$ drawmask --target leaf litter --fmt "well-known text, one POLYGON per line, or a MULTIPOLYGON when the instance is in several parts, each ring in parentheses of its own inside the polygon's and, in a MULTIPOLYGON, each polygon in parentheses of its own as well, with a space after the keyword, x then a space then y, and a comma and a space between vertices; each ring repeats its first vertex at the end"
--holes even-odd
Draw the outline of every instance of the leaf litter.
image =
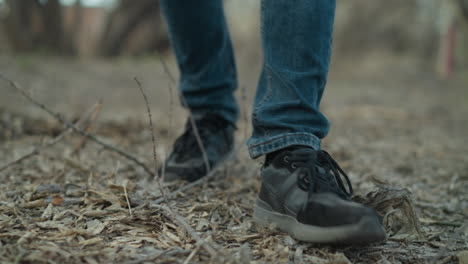
MULTIPOLYGON (((82 136, 70 134, 63 141, 16 166, 0 173, 2 181, 0 197, 0 262, 13 263, 185 263, 304 263, 467 263, 467 176, 466 167, 440 165, 451 161, 447 158, 439 158, 433 151, 448 152, 441 145, 430 145, 413 153, 406 153, 407 157, 392 165, 388 156, 399 152, 395 147, 388 146, 386 155, 356 156, 357 151, 372 151, 372 145, 359 149, 348 147, 344 136, 335 138, 337 143, 329 146, 331 152, 341 159, 357 186, 359 195, 353 199, 375 208, 379 213, 389 236, 387 241, 363 247, 353 246, 347 247, 321 246, 298 242, 286 234, 257 226, 252 221, 252 209, 260 182, 256 175, 260 166, 250 161, 245 153, 239 153, 236 159, 224 165, 225 169, 217 172, 215 179, 202 186, 193 187, 171 199, 170 206, 186 219, 203 241, 215 241, 224 259, 216 259, 203 249, 187 232, 159 209, 151 208, 151 202, 161 198, 156 182, 143 176, 138 168, 109 151, 105 152, 93 143, 84 145, 82 136), (372 175, 387 175, 390 180, 384 181, 372 175), (76 153, 76 144, 83 147, 76 153), (354 157, 362 159, 357 163, 354 157)), ((11 160, 13 151, 30 148, 45 136, 52 137, 60 131, 59 124, 37 119, 30 123, 28 119, 2 110, 1 115, 9 120, 14 116, 15 122, 4 122, 3 142, 0 155, 2 161, 11 160), (36 129, 27 125, 43 124, 36 129)), ((143 133, 144 121, 133 128, 111 122, 100 124, 97 131, 101 136, 126 146, 134 153, 141 153, 142 144, 149 144, 148 134, 143 133)), ((354 108, 352 112, 329 113, 335 119, 351 118, 365 114, 373 118, 367 108, 354 108)), ((389 120, 402 119, 406 125, 412 117, 380 109, 389 120)), ((368 133, 354 133, 356 141, 372 138, 376 132, 369 129, 368 133)), ((159 141, 171 142, 174 138, 171 133, 156 131, 159 141)), ((182 183, 167 185, 171 192, 180 187, 182 183)), ((461 154, 467 148, 458 148, 461 154)), ((149 155, 140 154, 150 160, 149 155)))

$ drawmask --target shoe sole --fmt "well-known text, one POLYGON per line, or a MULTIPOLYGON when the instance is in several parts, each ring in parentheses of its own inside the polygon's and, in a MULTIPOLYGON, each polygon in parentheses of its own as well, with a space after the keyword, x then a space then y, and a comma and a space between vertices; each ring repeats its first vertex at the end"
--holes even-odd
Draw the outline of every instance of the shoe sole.
POLYGON ((289 234, 298 240, 306 242, 325 244, 367 244, 381 241, 386 239, 386 234, 380 223, 375 218, 369 217, 363 217, 358 223, 349 225, 327 227, 308 225, 298 222, 295 217, 273 211, 267 203, 258 198, 255 206, 253 218, 256 223, 268 228, 273 227, 289 234))

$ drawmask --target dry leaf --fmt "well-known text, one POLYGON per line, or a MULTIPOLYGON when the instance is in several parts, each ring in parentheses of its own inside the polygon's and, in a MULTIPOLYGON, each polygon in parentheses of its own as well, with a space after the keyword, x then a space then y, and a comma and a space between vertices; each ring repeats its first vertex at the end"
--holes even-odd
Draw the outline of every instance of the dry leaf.
POLYGON ((53 207, 52 203, 49 203, 48 205, 41 216, 42 219, 50 219, 52 217, 53 213, 53 207))
POLYGON ((46 206, 47 204, 43 199, 39 199, 39 200, 32 201, 24 203, 23 206, 25 208, 34 208, 46 206))
POLYGON ((84 240, 79 242, 79 245, 86 246, 96 244, 101 242, 104 240, 100 237, 96 237, 86 240, 84 240))
POLYGON ((61 196, 57 195, 54 195, 53 199, 51 203, 55 206, 58 206, 62 204, 64 200, 61 196))

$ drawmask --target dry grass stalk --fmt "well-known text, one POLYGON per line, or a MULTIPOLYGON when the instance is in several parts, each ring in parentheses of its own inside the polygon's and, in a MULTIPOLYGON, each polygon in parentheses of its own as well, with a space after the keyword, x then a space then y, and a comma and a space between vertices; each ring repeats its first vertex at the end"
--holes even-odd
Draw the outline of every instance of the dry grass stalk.
MULTIPOLYGON (((176 194, 182 193, 192 188, 200 185, 216 176, 217 172, 219 172, 221 168, 223 168, 222 164, 213 168, 208 174, 201 178, 195 181, 188 184, 186 184, 175 190, 167 194, 167 199, 175 198, 174 197, 178 195, 176 194)), ((226 162, 233 159, 237 154, 241 146, 236 146, 234 150, 230 155, 225 161, 226 162)), ((151 202, 153 204, 159 204, 166 200, 163 198, 159 198, 151 202)))
POLYGON ((196 255, 200 248, 200 245, 197 245, 195 249, 191 252, 187 258, 183 263, 183 264, 187 264, 190 263, 191 259, 196 255))
MULTIPOLYGON (((87 133, 90 133, 94 125, 98 118, 103 106, 102 100, 101 100, 94 106, 94 110, 91 114, 87 123, 88 123, 85 129, 83 130, 87 133)), ((75 147, 72 153, 75 154, 77 154, 84 146, 87 140, 87 137, 82 137, 82 138, 75 147)))
POLYGON ((0 72, 0 78, 4 80, 10 84, 12 88, 16 89, 18 91, 28 100, 41 109, 46 112, 53 117, 58 121, 75 132, 80 134, 88 138, 94 142, 109 150, 114 152, 140 166, 144 171, 150 175, 154 175, 153 174, 150 169, 141 161, 133 155, 117 147, 103 141, 92 134, 88 133, 77 127, 73 124, 66 120, 59 114, 54 112, 44 105, 35 99, 27 92, 23 89, 18 86, 15 82, 7 78, 2 74, 0 72))
POLYGON ((126 189, 127 182, 126 182, 122 185, 124 192, 125 198, 127 203, 130 216, 134 216, 133 215, 131 204, 128 197, 127 188, 126 189))
MULTIPOLYGON (((195 119, 187 103, 185 96, 179 90, 178 94, 180 98, 181 102, 183 106, 184 107, 189 110, 189 120, 195 136, 198 145, 202 153, 202 156, 204 160, 205 166, 207 173, 210 172, 211 168, 207 154, 202 140, 199 133, 198 127, 196 124, 195 119)), ((163 66, 163 68, 166 74, 169 78, 172 84, 176 86, 176 81, 172 74, 171 74, 167 65, 160 55, 159 58, 163 66)))
POLYGON ((161 192, 163 198, 168 206, 170 206, 169 201, 167 198, 166 194, 165 189, 161 183, 162 178, 164 177, 160 174, 157 178, 158 172, 157 174, 158 169, 157 164, 156 142, 154 128, 152 120, 152 116, 151 109, 149 103, 149 101, 140 81, 139 81, 137 77, 134 77, 135 82, 136 82, 140 92, 142 94, 145 104, 147 112, 148 120, 148 129, 149 127, 152 143, 153 160, 154 164, 154 178, 156 181, 158 185, 158 187, 161 192))
POLYGON ((152 204, 152 207, 155 208, 162 210, 163 214, 167 217, 173 219, 174 221, 179 223, 187 232, 189 234, 197 241, 197 244, 204 248, 212 257, 214 257, 218 256, 218 252, 206 241, 201 238, 196 232, 187 222, 184 217, 176 213, 170 208, 166 206, 154 204, 152 204))
POLYGON ((62 140, 66 134, 67 134, 72 130, 68 129, 62 132, 57 136, 43 145, 36 147, 30 152, 0 167, 0 172, 1 172, 13 166, 17 165, 30 158, 38 154, 42 151, 56 144, 62 140))
MULTIPOLYGON (((211 245, 210 245, 198 235, 192 227, 188 223, 185 218, 177 213, 171 208, 165 189, 161 183, 162 178, 161 175, 156 180, 162 196, 168 206, 163 206, 157 205, 156 208, 163 210, 164 214, 168 217, 173 219, 177 222, 197 241, 198 245, 202 246, 209 252, 212 257, 216 257, 218 255, 211 245)), ((152 140, 153 156, 155 168, 155 174, 156 176, 157 166, 156 142, 153 123, 152 120, 151 107, 150 109, 149 101, 140 81, 139 81, 137 77, 134 77, 141 94, 142 94, 146 107, 149 122, 148 123, 152 140)))
MULTIPOLYGON (((72 129, 68 128, 55 137, 44 144, 40 146, 34 148, 33 150, 26 154, 8 163, 1 167, 0 168, 0 172, 1 172, 13 166, 18 165, 28 159, 34 156, 39 154, 44 150, 48 148, 53 146, 59 142, 69 133, 73 131, 72 129)), ((85 118, 81 117, 75 124, 75 126, 79 126, 84 122, 85 118)), ((91 116, 86 118, 92 118, 92 114, 98 109, 96 107, 93 107, 95 110, 92 111, 91 116)))

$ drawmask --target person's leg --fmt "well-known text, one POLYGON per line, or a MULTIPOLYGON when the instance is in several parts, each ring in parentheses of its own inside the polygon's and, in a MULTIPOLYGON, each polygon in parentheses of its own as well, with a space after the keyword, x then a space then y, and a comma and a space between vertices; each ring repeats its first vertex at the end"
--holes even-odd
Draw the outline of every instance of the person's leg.
POLYGON ((180 71, 180 89, 187 102, 189 108, 195 116, 201 116, 207 113, 216 113, 232 123, 235 123, 238 115, 238 107, 235 100, 234 93, 237 85, 235 63, 230 39, 224 14, 222 0, 206 0, 202 1, 184 0, 161 0, 161 7, 168 26, 170 39, 175 53, 180 71))
POLYGON ((254 158, 293 145, 304 145, 320 149, 320 139, 327 134, 329 127, 328 121, 320 111, 319 106, 326 82, 331 52, 332 31, 334 18, 335 0, 263 0, 261 10, 261 26, 264 57, 264 64, 257 90, 252 120, 253 126, 253 134, 248 143, 250 155, 254 158))
POLYGON ((328 122, 318 109, 326 81, 331 50, 332 29, 334 17, 335 0, 262 0, 262 32, 264 55, 264 66, 256 96, 253 117, 254 132, 248 143, 250 153, 253 158, 266 154, 265 162, 261 172, 262 183, 254 211, 253 219, 258 223, 267 226, 273 225, 300 240, 317 243, 369 243, 385 239, 385 233, 374 210, 352 201, 353 190, 349 179, 345 173, 327 152, 320 150, 320 141, 328 132, 328 122))
POLYGON ((189 0, 161 0, 161 7, 168 26, 171 43, 175 52, 180 72, 180 89, 187 105, 182 104, 190 109, 195 119, 195 124, 193 128, 191 120, 187 121, 185 131, 175 142, 171 153, 164 164, 165 171, 164 176, 166 181, 181 179, 193 181, 207 174, 209 170, 217 165, 227 157, 233 146, 235 125, 238 115, 238 107, 234 95, 237 83, 234 58, 224 13, 222 0, 205 0, 201 1, 189 0))

